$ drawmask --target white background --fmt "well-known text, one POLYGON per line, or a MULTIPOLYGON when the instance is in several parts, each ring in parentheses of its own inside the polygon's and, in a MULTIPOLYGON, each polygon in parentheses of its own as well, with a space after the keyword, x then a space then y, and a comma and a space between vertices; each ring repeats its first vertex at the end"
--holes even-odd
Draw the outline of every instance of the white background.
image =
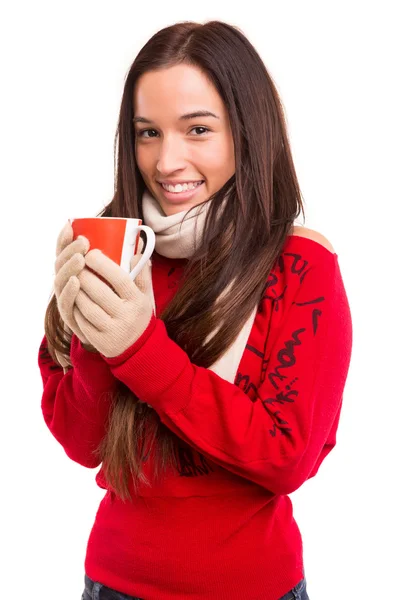
POLYGON ((306 206, 306 225, 328 236, 338 255, 352 311, 354 331, 353 357, 346 388, 336 447, 320 468, 320 473, 292 495, 295 516, 303 535, 306 574, 310 600, 338 600, 399 598, 399 505, 395 490, 398 484, 399 368, 398 268, 399 174, 399 68, 398 21, 395 17, 396 2, 276 2, 221 3, 97 1, 43 2, 11 2, 0 15, 1 97, 1 287, 2 291, 1 422, 1 597, 79 600, 83 587, 83 564, 87 540, 102 492, 94 482, 95 472, 72 462, 46 428, 40 410, 42 385, 37 364, 38 348, 43 335, 43 316, 52 291, 55 240, 68 217, 96 215, 111 199, 113 190, 113 143, 125 74, 138 51, 154 32, 177 21, 220 19, 239 26, 258 50, 277 85, 285 106, 296 167, 306 206))

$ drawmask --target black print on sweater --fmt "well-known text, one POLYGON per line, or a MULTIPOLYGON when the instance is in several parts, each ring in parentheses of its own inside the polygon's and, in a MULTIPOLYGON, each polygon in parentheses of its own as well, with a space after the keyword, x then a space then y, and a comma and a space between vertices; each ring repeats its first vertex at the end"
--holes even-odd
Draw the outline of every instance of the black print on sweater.
POLYGON ((49 352, 47 346, 43 345, 42 343, 39 349, 39 356, 40 360, 43 365, 49 365, 50 372, 51 371, 58 371, 63 370, 61 366, 57 364, 55 364, 49 352))
POLYGON ((260 382, 263 383, 266 377, 267 371, 268 370, 269 358, 267 359, 263 359, 262 366, 260 382))
MULTIPOLYGON (((320 309, 314 309, 312 313, 312 322, 314 337, 316 333, 318 328, 318 320, 320 316, 321 318, 322 312, 320 309)), ((309 304, 313 304, 322 302, 326 299, 322 296, 313 300, 300 303, 296 302, 293 303, 297 305, 298 306, 304 306, 309 304)))
POLYGON ((273 288, 279 281, 278 277, 274 271, 274 267, 282 274, 285 269, 285 259, 289 258, 291 261, 290 269, 291 273, 298 276, 300 280, 300 283, 303 283, 305 277, 310 269, 306 269, 310 263, 299 254, 285 252, 287 253, 280 254, 274 266, 269 275, 265 288, 264 288, 262 300, 270 300, 272 304, 271 310, 277 312, 280 308, 280 303, 284 296, 287 289, 287 284, 280 294, 273 288))
MULTIPOLYGON (((283 347, 278 351, 277 356, 278 365, 267 375, 272 386, 277 390, 277 394, 273 397, 261 399, 262 405, 273 421, 273 428, 268 431, 275 438, 278 429, 284 435, 288 433, 292 430, 287 421, 281 417, 281 411, 272 409, 277 404, 283 405, 289 403, 294 403, 299 394, 298 390, 292 388, 299 379, 296 377, 292 378, 288 384, 286 381, 290 375, 285 374, 285 370, 295 366, 296 362, 296 352, 302 341, 307 329, 304 327, 293 331, 290 339, 285 341, 283 347)), ((322 310, 317 308, 312 311, 311 325, 314 337, 318 328, 318 320, 322 314, 322 310)), ((312 300, 300 303, 292 303, 298 306, 306 306, 311 304, 320 303, 326 300, 322 295, 312 300)))
MULTIPOLYGON (((264 381, 266 373, 269 360, 264 358, 265 352, 265 348, 267 344, 267 340, 265 340, 265 346, 263 351, 261 351, 254 347, 249 344, 246 345, 246 350, 247 350, 253 353, 262 360, 261 377, 260 379, 262 384, 263 380, 264 381)), ((235 381, 236 385, 239 385, 240 381, 239 379, 239 383, 235 381)))
POLYGON ((250 375, 243 375, 238 371, 235 381, 235 385, 244 391, 249 397, 252 402, 256 402, 258 398, 257 387, 250 380, 250 375))
POLYGON ((246 345, 246 349, 252 352, 258 356, 258 357, 262 358, 264 357, 264 353, 258 350, 254 347, 248 344, 246 345))
POLYGON ((291 272, 298 275, 303 279, 306 273, 305 270, 310 262, 297 253, 283 252, 285 253, 280 254, 277 259, 272 270, 276 267, 282 275, 285 269, 285 257, 292 257, 291 272))
POLYGON ((284 256, 292 257, 293 261, 291 267, 291 272, 296 275, 300 276, 300 283, 302 283, 306 275, 309 271, 309 268, 307 271, 306 269, 309 264, 307 260, 303 259, 300 254, 292 253, 284 253, 284 256))
MULTIPOLYGON (((295 402, 299 394, 298 390, 293 388, 297 381, 297 377, 291 378, 289 383, 285 383, 289 376, 283 371, 292 367, 296 364, 296 348, 301 346, 303 337, 307 329, 303 327, 292 332, 291 339, 284 342, 284 346, 277 354, 278 366, 267 376, 277 393, 274 397, 261 398, 259 392, 251 382, 249 375, 238 373, 235 384, 248 394, 253 403, 260 399, 264 408, 273 421, 273 427, 268 432, 275 438, 278 428, 284 436, 291 431, 288 421, 282 417, 280 410, 274 410, 274 404, 282 405, 295 402)), ((279 256, 275 266, 282 274, 285 269, 285 258, 291 259, 290 269, 293 274, 298 276, 301 284, 310 270, 308 261, 302 258, 301 254, 291 253, 284 253, 279 256)), ((278 276, 272 270, 263 292, 263 300, 268 299, 272 304, 272 311, 278 311, 280 307, 280 302, 284 297, 287 287, 286 285, 280 295, 274 288, 279 282, 278 276)), ((262 359, 262 368, 260 382, 264 383, 267 373, 270 359, 264 359, 265 353, 252 346, 248 344, 245 349, 252 352, 262 359)), ((319 320, 322 314, 320 308, 314 308, 311 315, 311 324, 314 337, 318 329, 319 320)), ((323 302, 325 299, 322 295, 306 302, 293 302, 293 304, 300 307, 323 302)))
POLYGON ((196 463, 193 450, 190 448, 180 448, 177 449, 178 455, 178 461, 179 465, 178 472, 181 477, 193 477, 207 475, 214 470, 201 453, 197 452, 196 453, 199 459, 200 463, 196 463))
POLYGON ((279 386, 276 382, 276 378, 281 382, 288 377, 286 375, 282 375, 281 371, 294 366, 296 362, 295 353, 295 348, 301 345, 300 335, 305 333, 306 329, 304 328, 296 329, 292 334, 292 339, 285 341, 284 346, 277 354, 277 359, 279 363, 275 368, 273 372, 269 373, 268 377, 271 384, 278 390, 279 386))
POLYGON ((287 285, 279 296, 276 291, 273 287, 278 283, 278 278, 275 274, 271 272, 268 278, 264 291, 263 295, 262 300, 267 300, 265 299, 271 300, 272 304, 272 311, 278 311, 280 307, 279 303, 283 298, 287 288, 287 285))
POLYGON ((262 405, 273 421, 273 428, 268 430, 271 436, 275 437, 278 429, 283 435, 288 433, 292 430, 287 421, 281 417, 281 410, 273 410, 273 405, 278 404, 283 405, 289 403, 294 403, 298 395, 298 390, 291 388, 299 378, 292 379, 290 384, 285 384, 285 391, 280 389, 280 383, 287 379, 287 375, 281 372, 294 366, 296 363, 295 349, 302 344, 302 337, 306 330, 305 328, 300 328, 293 332, 290 339, 284 342, 284 346, 277 354, 278 364, 273 371, 269 373, 268 378, 273 387, 277 390, 277 394, 273 397, 261 399, 262 405))

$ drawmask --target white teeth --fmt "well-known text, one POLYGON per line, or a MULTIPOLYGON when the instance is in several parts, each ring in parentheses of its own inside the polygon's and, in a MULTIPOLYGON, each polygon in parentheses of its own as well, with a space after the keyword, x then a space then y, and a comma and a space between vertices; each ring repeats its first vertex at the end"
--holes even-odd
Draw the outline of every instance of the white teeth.
POLYGON ((164 189, 170 192, 179 193, 185 191, 194 189, 200 185, 201 185, 202 181, 201 182, 191 183, 177 184, 176 186, 161 184, 164 189))

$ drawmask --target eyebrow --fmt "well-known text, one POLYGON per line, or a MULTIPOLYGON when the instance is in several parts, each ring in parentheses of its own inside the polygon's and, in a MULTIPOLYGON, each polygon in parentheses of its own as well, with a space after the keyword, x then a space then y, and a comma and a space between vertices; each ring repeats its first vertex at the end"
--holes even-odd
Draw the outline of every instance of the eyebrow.
MULTIPOLYGON (((199 117, 213 117, 219 120, 219 117, 213 113, 209 111, 205 110, 201 110, 185 114, 179 117, 179 121, 188 120, 199 117)), ((133 123, 146 123, 151 124, 155 122, 140 116, 133 117, 133 123)))

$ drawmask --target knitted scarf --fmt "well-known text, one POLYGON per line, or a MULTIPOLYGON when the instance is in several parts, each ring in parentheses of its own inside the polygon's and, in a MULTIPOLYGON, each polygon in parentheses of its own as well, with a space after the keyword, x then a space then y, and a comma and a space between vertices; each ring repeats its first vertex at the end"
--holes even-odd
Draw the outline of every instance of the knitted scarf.
MULTIPOLYGON (((156 199, 146 189, 143 194, 142 201, 144 224, 152 228, 155 233, 156 239, 155 249, 158 254, 170 258, 189 258, 194 252, 195 248, 200 241, 207 213, 210 208, 209 204, 199 206, 192 210, 189 216, 184 219, 187 212, 186 210, 170 216, 165 215, 156 199)), ((209 369, 227 381, 234 383, 238 367, 247 343, 250 332, 253 325, 257 310, 257 305, 233 343, 227 350, 209 369)), ((216 333, 210 334, 209 339, 216 333)))

